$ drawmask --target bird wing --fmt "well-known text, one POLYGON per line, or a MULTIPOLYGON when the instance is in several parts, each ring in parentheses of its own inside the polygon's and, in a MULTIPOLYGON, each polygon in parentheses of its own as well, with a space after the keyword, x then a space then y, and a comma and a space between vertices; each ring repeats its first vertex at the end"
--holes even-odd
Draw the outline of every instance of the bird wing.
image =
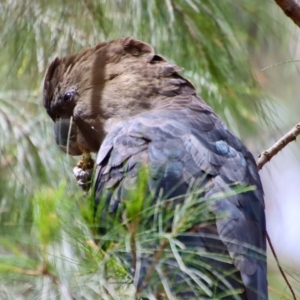
POLYGON ((183 243, 197 247, 203 247, 210 251, 215 251, 221 244, 230 257, 234 267, 240 272, 240 277, 246 289, 245 299, 267 299, 265 243, 265 222, 263 192, 254 158, 238 138, 234 136, 212 111, 204 105, 192 105, 180 110, 158 110, 142 114, 121 124, 107 135, 98 153, 95 184, 96 204, 102 201, 102 215, 100 227, 105 230, 109 229, 107 215, 116 213, 129 191, 135 188, 139 171, 142 165, 147 165, 149 169, 148 188, 148 193, 154 200, 159 197, 168 198, 184 196, 191 189, 191 182, 198 188, 204 188, 201 196, 209 201, 209 209, 214 218, 213 231, 201 227, 194 229, 190 236, 186 235, 181 239, 183 243), (240 193, 235 192, 235 188, 240 185, 255 186, 253 190, 240 193), (216 234, 211 240, 205 236, 208 232, 216 234), (208 199, 213 199, 217 195, 224 195, 215 201, 208 199))

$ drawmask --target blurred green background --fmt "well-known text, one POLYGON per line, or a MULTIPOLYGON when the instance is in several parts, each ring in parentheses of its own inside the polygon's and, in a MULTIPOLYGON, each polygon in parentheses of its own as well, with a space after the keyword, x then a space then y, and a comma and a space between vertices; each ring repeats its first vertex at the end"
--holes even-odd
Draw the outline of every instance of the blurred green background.
MULTIPOLYGON (((105 40, 128 36, 133 36, 151 44, 157 52, 184 68, 182 74, 192 81, 203 98, 256 155, 268 147, 299 121, 299 62, 299 30, 271 0, 77 0, 1 0, 0 5, 0 274, 0 299, 111 299, 107 294, 107 283, 101 277, 102 267, 102 256, 90 241, 92 237, 83 212, 88 198, 76 185, 72 172, 77 159, 70 157, 59 151, 54 142, 52 124, 42 105, 42 83, 47 66, 57 56, 62 56, 96 44, 105 40)), ((266 194, 266 210, 268 221, 268 229, 282 264, 288 275, 296 294, 300 296, 300 246, 299 221, 296 213, 299 209, 299 147, 295 142, 284 154, 280 154, 261 171, 266 194)), ((270 299, 291 299, 290 294, 269 253, 269 283, 270 299)), ((114 299, 126 299, 121 290, 114 294, 114 299)), ((130 286, 123 293, 128 293, 130 286)))

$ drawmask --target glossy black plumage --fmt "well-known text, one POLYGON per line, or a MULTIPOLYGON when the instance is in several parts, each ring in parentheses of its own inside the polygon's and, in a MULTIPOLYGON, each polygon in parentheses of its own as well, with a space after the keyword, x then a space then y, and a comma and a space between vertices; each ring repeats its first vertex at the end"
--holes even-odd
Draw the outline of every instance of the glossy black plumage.
MULTIPOLYGON (((199 108, 186 106, 181 109, 158 109, 138 116, 121 124, 106 136, 97 157, 96 190, 96 198, 100 199, 104 190, 111 190, 106 199, 107 206, 104 212, 112 214, 117 211, 119 202, 126 200, 126 193, 135 187, 139 168, 144 164, 150 168, 148 186, 149 191, 157 196, 159 191, 163 191, 165 198, 184 196, 188 191, 190 182, 196 179, 205 178, 198 187, 209 186, 208 190, 200 196, 207 198, 211 197, 215 194, 221 192, 225 194, 237 185, 256 186, 256 190, 213 201, 210 207, 210 211, 216 218, 214 232, 209 230, 219 241, 202 236, 207 232, 207 228, 191 233, 189 237, 183 236, 178 238, 192 248, 205 247, 208 252, 214 252, 224 255, 230 255, 234 265, 221 264, 216 261, 209 260, 220 272, 220 267, 226 270, 235 267, 239 270, 242 281, 241 286, 234 280, 228 279, 234 288, 246 287, 246 293, 242 294, 242 299, 267 299, 265 243, 265 223, 263 193, 253 157, 241 142, 226 127, 207 106, 199 102, 199 108), (119 190, 117 194, 112 191, 119 190)), ((100 226, 107 224, 102 217, 100 226)), ((196 297, 196 295, 183 294, 187 297, 196 297)))
MULTIPOLYGON (((121 220, 126 228, 124 209, 128 200, 137 189, 138 173, 145 166, 149 174, 144 198, 152 204, 161 201, 168 203, 174 198, 172 209, 176 210, 176 204, 185 205, 191 191, 201 203, 194 206, 196 214, 201 204, 205 209, 199 211, 199 219, 195 218, 192 224, 176 237, 184 249, 178 250, 186 265, 180 264, 178 258, 165 256, 160 270, 154 268, 154 274, 162 271, 171 283, 170 287, 160 286, 161 280, 151 281, 146 289, 169 292, 179 299, 200 299, 205 298, 258 300, 267 299, 266 236, 263 191, 254 158, 243 144, 220 120, 197 94, 192 84, 178 73, 181 69, 155 53, 150 45, 129 37, 100 44, 77 54, 54 60, 48 69, 44 84, 44 105, 49 115, 55 123, 55 140, 62 150, 72 155, 98 151, 95 178, 95 208, 99 214, 99 231, 102 235, 115 229, 114 219, 121 220), (252 190, 241 193, 235 192, 241 186, 253 186, 252 190)), ((134 283, 138 289, 142 286, 153 261, 153 256, 159 246, 150 242, 148 252, 139 256, 140 264, 133 274, 134 283)), ((134 264, 134 251, 127 251, 126 255, 119 253, 130 265, 134 264)), ((168 219, 164 225, 171 227, 172 219, 168 219)), ((151 218, 147 224, 144 229, 151 228, 151 218)))

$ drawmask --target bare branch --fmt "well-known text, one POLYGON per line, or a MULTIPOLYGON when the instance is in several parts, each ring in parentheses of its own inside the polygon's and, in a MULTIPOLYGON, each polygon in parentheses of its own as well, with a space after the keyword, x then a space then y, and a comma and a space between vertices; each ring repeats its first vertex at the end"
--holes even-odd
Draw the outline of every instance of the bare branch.
POLYGON ((293 298, 293 300, 297 300, 295 293, 289 281, 286 276, 284 271, 280 264, 278 257, 271 241, 269 234, 267 232, 267 240, 270 247, 272 253, 275 259, 277 265, 281 274, 289 289, 292 294, 293 298))
MULTIPOLYGON (((261 170, 264 165, 274 156, 288 144, 293 141, 297 139, 296 138, 300 133, 300 123, 299 123, 281 138, 270 148, 261 153, 257 162, 258 169, 261 170)), ((294 300, 296 300, 296 296, 294 291, 289 281, 286 276, 284 271, 280 264, 278 257, 271 241, 271 239, 268 233, 266 233, 269 246, 274 257, 277 265, 283 278, 287 285, 291 293, 294 300)), ((274 1, 278 2, 280 1, 276 0, 274 1)), ((300 20, 299 18, 299 23, 300 25, 300 20)), ((286 1, 281 1, 284 2, 286 1)), ((300 9, 299 12, 300 13, 300 9)))
POLYGON ((296 138, 300 133, 300 124, 299 122, 296 126, 281 138, 271 147, 260 154, 257 163, 258 169, 261 170, 264 165, 269 161, 281 150, 289 143, 295 140, 296 140, 296 138))
POLYGON ((275 0, 275 1, 277 4, 289 18, 291 18, 295 24, 299 27, 300 27, 300 3, 296 0, 275 0))

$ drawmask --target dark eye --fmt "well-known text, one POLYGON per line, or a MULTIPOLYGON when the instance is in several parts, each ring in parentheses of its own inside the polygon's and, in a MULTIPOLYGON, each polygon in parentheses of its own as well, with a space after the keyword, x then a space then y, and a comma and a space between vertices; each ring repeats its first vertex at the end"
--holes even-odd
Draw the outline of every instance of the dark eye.
POLYGON ((73 93, 69 92, 68 92, 64 94, 63 99, 64 102, 67 103, 71 101, 73 97, 73 93))

